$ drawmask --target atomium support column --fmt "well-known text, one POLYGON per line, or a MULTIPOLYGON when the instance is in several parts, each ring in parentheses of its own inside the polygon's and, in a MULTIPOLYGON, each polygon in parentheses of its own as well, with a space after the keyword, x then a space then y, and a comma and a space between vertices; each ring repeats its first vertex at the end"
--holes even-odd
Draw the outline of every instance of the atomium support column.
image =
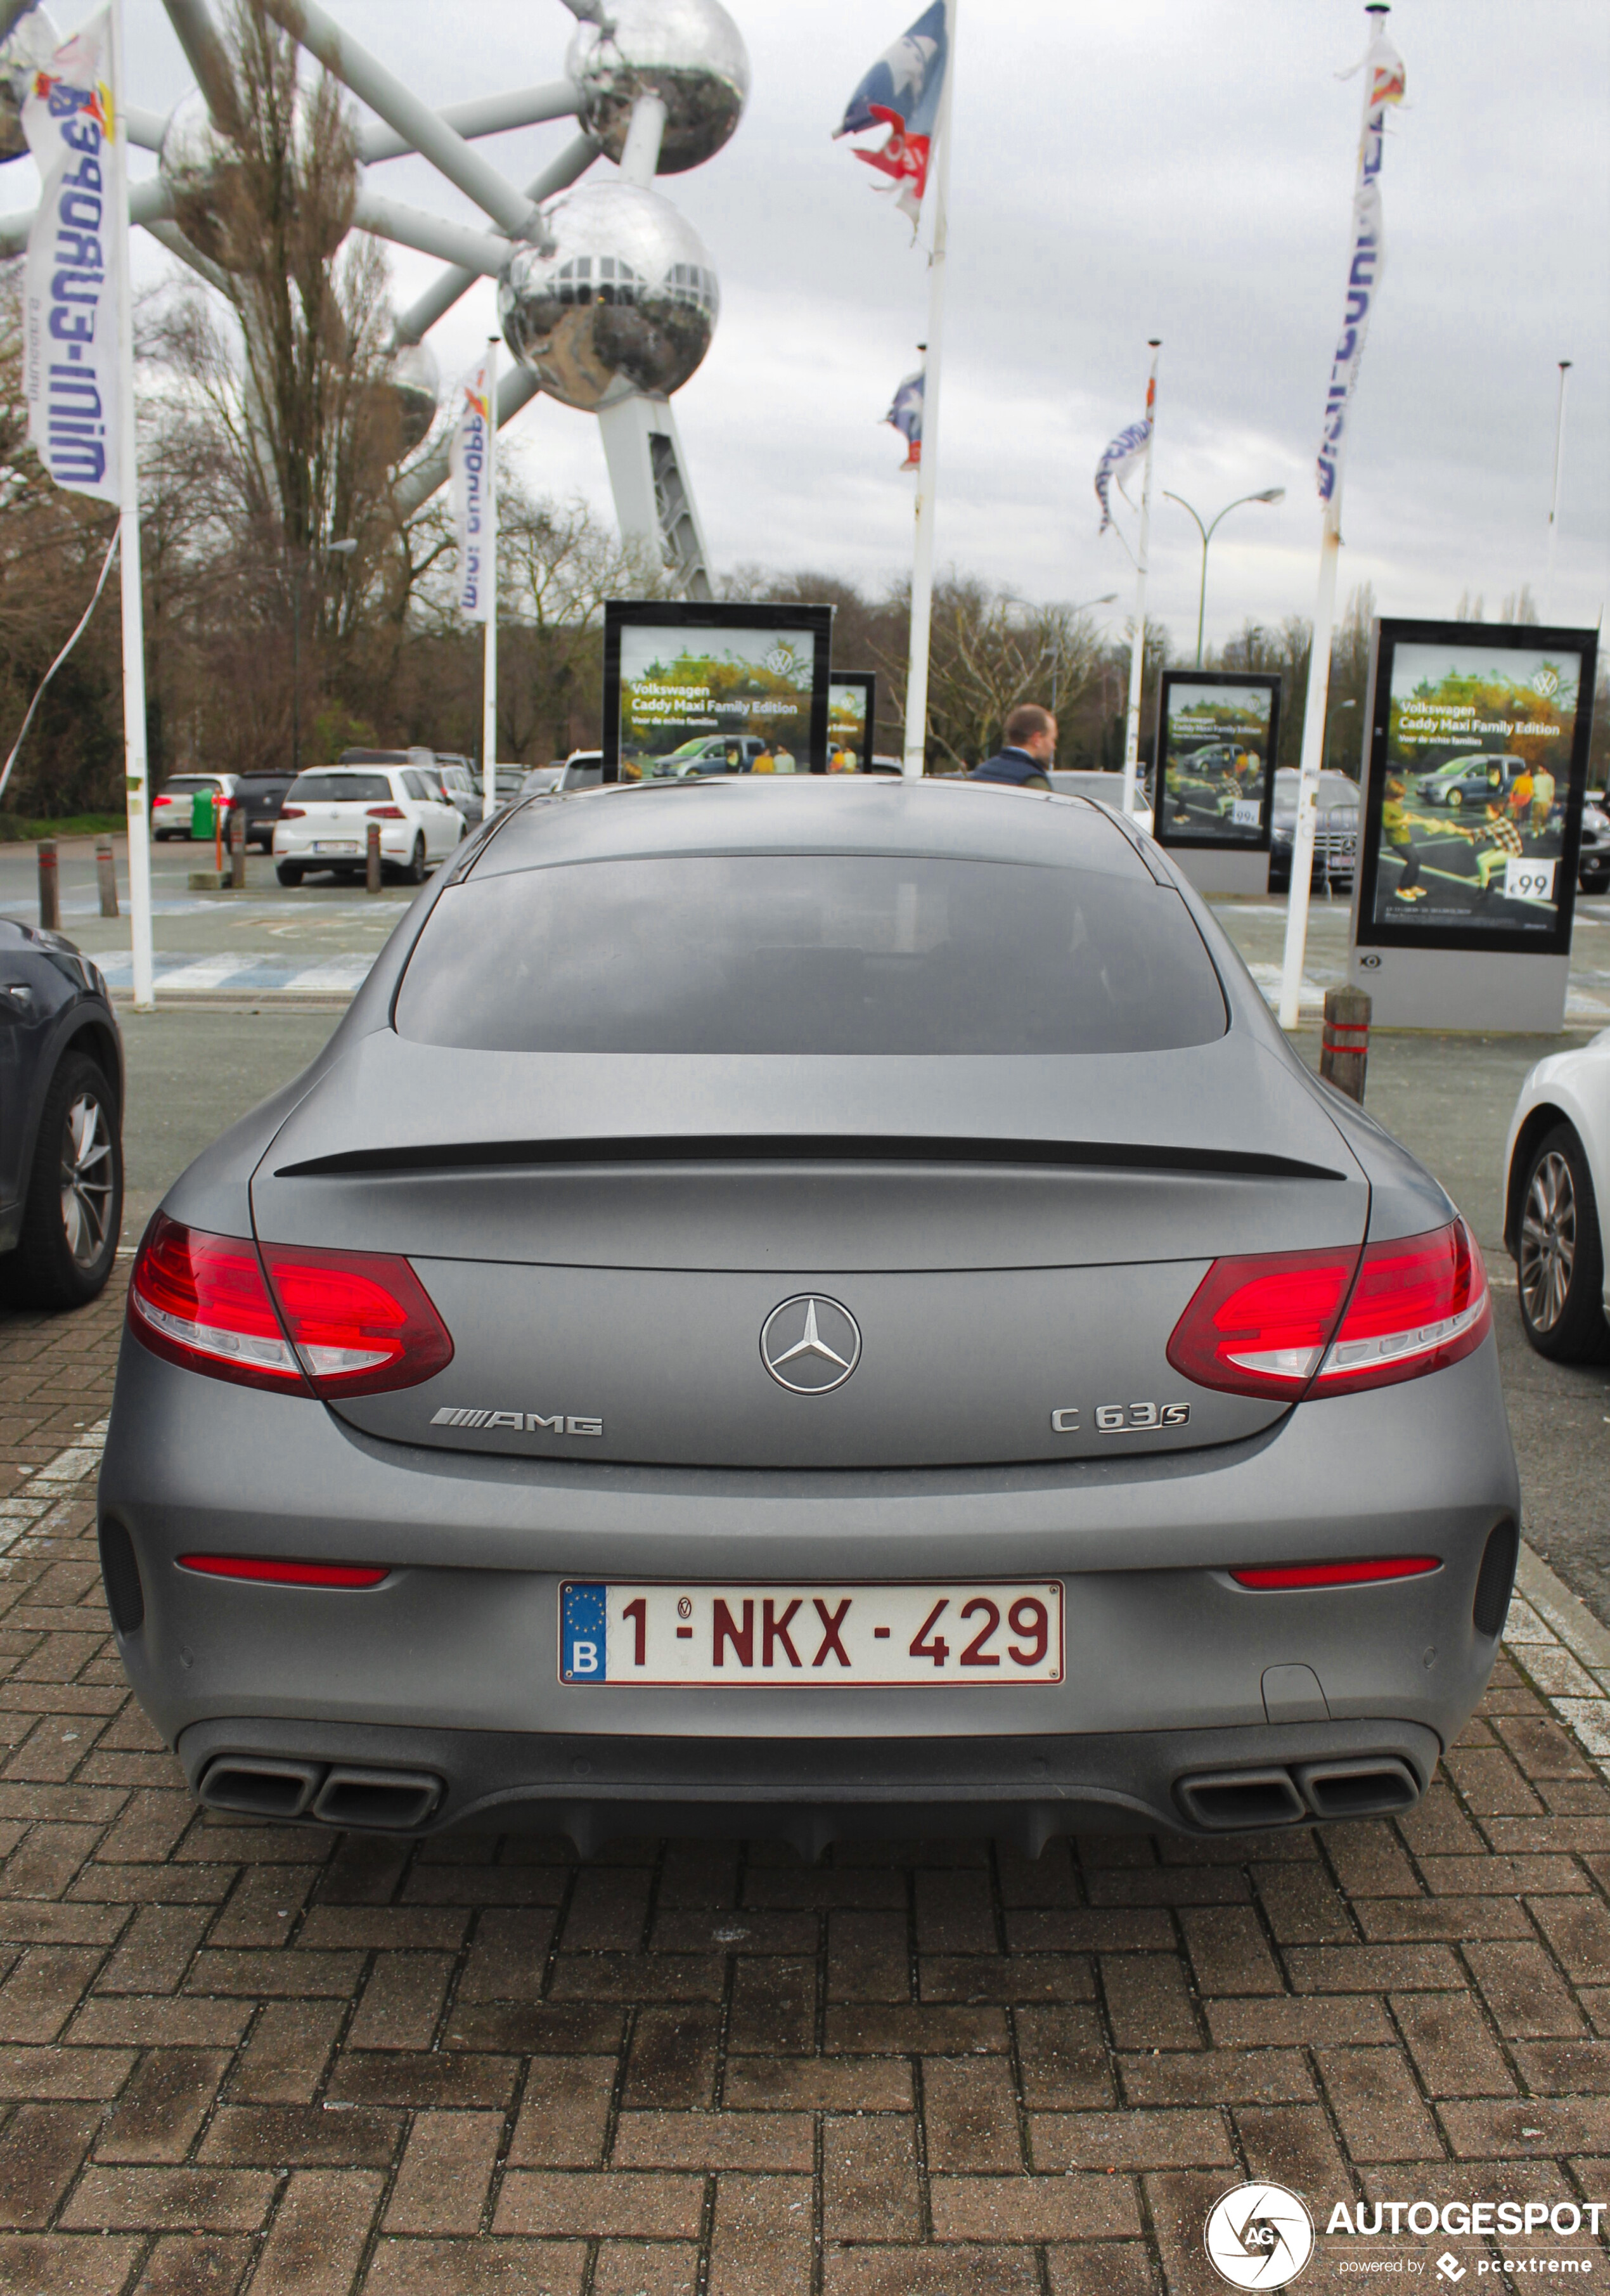
POLYGON ((633 394, 599 410, 598 422, 622 537, 643 544, 653 557, 663 563, 679 593, 693 599, 712 597, 708 554, 669 400, 633 394))

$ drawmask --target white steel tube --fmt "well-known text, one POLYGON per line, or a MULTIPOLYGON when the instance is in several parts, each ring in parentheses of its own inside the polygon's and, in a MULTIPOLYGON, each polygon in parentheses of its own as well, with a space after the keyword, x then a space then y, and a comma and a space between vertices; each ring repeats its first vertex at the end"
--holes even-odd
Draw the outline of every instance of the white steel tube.
POLYGON ((645 93, 635 102, 620 164, 621 180, 639 187, 653 188, 668 113, 664 100, 655 93, 645 93))
MULTIPOLYGON (((396 488, 397 506, 404 519, 411 518, 448 478, 450 433, 443 436, 429 455, 410 469, 396 488)), ((540 389, 536 376, 523 367, 513 366, 503 375, 497 394, 497 429, 505 427, 540 389)))
POLYGON ((384 197, 365 185, 358 192, 352 213, 352 226, 397 243, 447 259, 480 275, 497 277, 509 259, 510 242, 384 197))
POLYGON ((203 0, 163 0, 164 7, 215 121, 226 129, 235 119, 236 96, 226 52, 203 0))
MULTIPOLYGON (((576 88, 567 80, 440 108, 438 117, 467 142, 510 130, 574 116, 578 100, 576 88)), ((366 123, 357 127, 357 157, 365 165, 412 154, 415 147, 390 127, 366 123)))
MULTIPOLYGON (((478 274, 456 266, 447 270, 397 321, 393 328, 394 344, 417 343, 474 283, 478 274)), ((575 182, 600 155, 597 145, 587 135, 574 138, 538 176, 525 189, 534 206, 575 182)))
POLYGON ((947 54, 945 78, 936 126, 938 147, 934 191, 934 218, 924 388, 922 444, 916 486, 908 682, 905 708, 903 775, 920 779, 925 765, 934 545, 938 447, 948 231, 948 201, 958 0, 946 0, 947 54))
POLYGON ((1148 429, 1144 467, 1137 566, 1137 588, 1127 713, 1121 808, 1126 817, 1135 813, 1138 766, 1139 726, 1142 698, 1149 545, 1149 524, 1156 412, 1156 374, 1161 346, 1159 339, 1151 339, 1147 346, 1154 351, 1147 387, 1148 429))
POLYGON ((502 229, 514 236, 526 236, 531 226, 531 202, 434 111, 340 28, 314 0, 262 0, 267 12, 344 86, 403 137, 502 229))
POLYGON ((487 358, 488 423, 486 490, 488 537, 484 548, 489 611, 484 628, 482 752, 482 820, 489 818, 496 807, 498 587, 497 583, 498 518, 497 494, 497 438, 498 434, 497 365, 499 337, 489 337, 487 358))
POLYGON ((1556 558, 1563 462, 1564 424, 1568 373, 1573 362, 1563 360, 1558 363, 1559 375, 1553 482, 1548 525, 1547 565, 1541 613, 1542 622, 1546 625, 1552 621, 1556 558))
POLYGON ((123 114, 124 55, 123 0, 111 0, 109 18, 114 128, 111 148, 111 196, 107 209, 117 276, 119 345, 119 538, 124 724, 125 786, 135 1009, 147 1012, 154 1006, 149 833, 149 800, 136 429, 135 406, 131 278, 127 183, 127 130, 123 114))

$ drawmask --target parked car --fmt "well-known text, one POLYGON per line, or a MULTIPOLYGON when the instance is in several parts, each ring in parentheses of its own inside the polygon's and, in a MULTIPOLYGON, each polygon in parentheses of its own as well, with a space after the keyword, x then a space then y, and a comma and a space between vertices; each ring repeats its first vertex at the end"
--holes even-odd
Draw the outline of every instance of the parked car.
POLYGON ((436 761, 435 773, 448 800, 460 814, 467 830, 479 828, 482 818, 482 793, 480 783, 467 761, 444 759, 439 757, 436 761))
POLYGON ((1154 846, 1102 807, 929 781, 869 797, 847 778, 767 786, 745 777, 617 787, 579 803, 514 807, 400 922, 314 1068, 226 1133, 168 1193, 136 1264, 98 1502, 103 1570, 122 1663, 204 1805, 333 1827, 777 1834, 801 1843, 978 1833, 1035 1849, 1056 1833, 1172 1829, 1199 1837, 1408 1809, 1489 1681, 1516 1567, 1519 1496, 1480 1250, 1437 1180, 1294 1053, 1212 913, 1154 846))
POLYGON ((211 794, 215 809, 222 809, 227 824, 227 812, 240 778, 233 774, 185 774, 173 776, 152 796, 151 819, 152 835, 157 841, 191 840, 193 799, 203 791, 211 794))
POLYGON ((1523 759, 1514 755, 1483 753, 1452 760, 1418 777, 1414 786, 1420 801, 1457 810, 1470 805, 1483 805, 1495 797, 1506 800, 1515 781, 1527 769, 1523 759))
POLYGON ((685 743, 653 764, 642 777, 646 779, 678 778, 735 773, 749 773, 765 745, 760 736, 734 734, 696 738, 685 743))
POLYGON ((1606 809, 1604 791, 1589 791, 1583 807, 1579 865, 1579 885, 1581 891, 1593 896, 1610 889, 1610 815, 1606 809))
MULTIPOLYGON (((1319 775, 1315 843, 1310 889, 1330 890, 1351 887, 1356 868, 1359 834, 1359 785, 1338 770, 1324 769, 1319 775)), ((1273 800, 1269 887, 1270 893, 1290 890, 1300 775, 1295 768, 1277 768, 1273 800)))
POLYGON ((524 775, 517 795, 522 799, 533 797, 554 798, 582 789, 601 786, 604 767, 602 751, 575 751, 569 759, 553 761, 549 766, 531 769, 524 775))
POLYGON ((1562 1361, 1601 1361, 1610 1353, 1603 1206, 1610 1200, 1610 1029, 1578 1047, 1548 1055, 1532 1068, 1523 1083, 1509 1128, 1504 1163, 1505 1243, 1516 1263, 1521 1318, 1527 1338, 1538 1353, 1562 1361))
POLYGON ((494 774, 496 808, 502 808, 512 803, 518 795, 527 768, 516 764, 497 764, 494 774))
POLYGON ((327 871, 352 882, 366 873, 367 822, 380 822, 382 870, 418 885, 429 868, 448 857, 467 832, 462 816, 437 787, 433 792, 418 767, 339 767, 314 769, 297 777, 282 808, 273 837, 277 877, 282 886, 299 886, 309 872, 327 871))
POLYGON ((274 826, 295 776, 287 771, 281 773, 255 773, 236 777, 233 802, 245 814, 247 842, 267 851, 272 851, 274 826))
POLYGON ((120 1034, 102 974, 64 935, 0 918, 0 1298, 11 1304, 59 1309, 85 1305, 103 1291, 113 1266, 122 1221, 124 1067, 120 1034))

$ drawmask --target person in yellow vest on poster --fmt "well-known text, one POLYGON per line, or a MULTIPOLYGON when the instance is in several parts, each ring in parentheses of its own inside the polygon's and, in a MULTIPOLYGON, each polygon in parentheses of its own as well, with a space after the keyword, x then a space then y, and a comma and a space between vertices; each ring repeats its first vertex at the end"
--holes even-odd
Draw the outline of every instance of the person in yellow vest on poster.
POLYGON ((1556 779, 1544 764, 1533 768, 1530 827, 1532 836, 1540 835, 1546 828, 1553 809, 1556 793, 1556 779))
POLYGON ((763 736, 760 748, 755 757, 751 770, 755 775, 774 775, 776 769, 769 738, 763 736))

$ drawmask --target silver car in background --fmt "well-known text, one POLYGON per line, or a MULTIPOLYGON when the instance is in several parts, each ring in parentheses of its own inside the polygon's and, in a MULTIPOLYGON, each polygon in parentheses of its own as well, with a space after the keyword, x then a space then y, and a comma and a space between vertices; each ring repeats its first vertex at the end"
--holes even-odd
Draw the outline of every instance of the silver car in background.
POLYGON ((1084 800, 988 788, 804 777, 645 783, 511 808, 418 899, 316 1062, 190 1167, 152 1221, 136 1266, 99 1500, 103 1565, 120 1652, 139 1697, 210 1807, 333 1825, 564 1830, 583 1846, 615 1831, 775 1833, 811 1849, 841 1834, 990 1833, 1035 1849, 1057 1832, 1171 1828, 1199 1835, 1401 1809, 1415 1802, 1488 1681, 1516 1564, 1519 1499, 1479 1250, 1442 1188, 1372 1120, 1305 1070, 1212 916, 1151 841, 1084 800))

